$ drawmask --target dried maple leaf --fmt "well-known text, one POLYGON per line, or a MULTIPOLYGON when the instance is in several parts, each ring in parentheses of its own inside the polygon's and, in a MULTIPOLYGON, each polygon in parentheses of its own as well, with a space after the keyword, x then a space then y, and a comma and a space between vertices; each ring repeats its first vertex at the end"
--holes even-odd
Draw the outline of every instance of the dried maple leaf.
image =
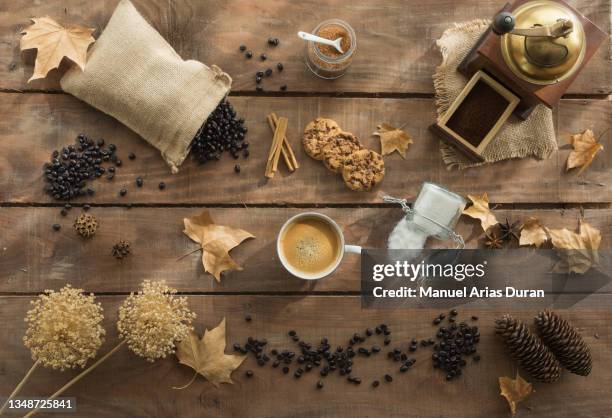
POLYGON ((532 385, 523 379, 517 372, 516 378, 512 379, 508 377, 499 377, 500 394, 505 397, 510 407, 513 416, 516 412, 517 404, 529 396, 533 391, 532 385))
POLYGON ((413 142, 409 135, 404 131, 385 123, 377 126, 377 131, 372 135, 379 136, 381 144, 381 154, 386 155, 390 154, 396 150, 404 159, 406 156, 406 152, 409 145, 413 143, 413 142))
POLYGON ((91 36, 95 29, 77 26, 69 28, 65 28, 49 17, 44 17, 40 18, 31 18, 33 24, 20 33, 23 35, 20 42, 20 50, 34 49, 38 49, 33 76, 27 81, 29 82, 36 79, 45 78, 49 71, 59 67, 60 63, 64 57, 68 58, 84 70, 87 57, 87 50, 90 44, 96 40, 91 36))
POLYGON ((576 167, 581 167, 577 174, 579 175, 588 168, 599 151, 603 150, 604 147, 596 139, 592 130, 588 129, 581 133, 572 135, 569 141, 573 148, 568 157, 567 162, 566 171, 576 167))
POLYGON ((598 249, 601 243, 601 235, 600 231, 593 227, 585 221, 581 219, 579 233, 572 232, 565 228, 553 230, 549 230, 552 242, 554 248, 560 250, 561 261, 554 266, 553 271, 563 273, 568 273, 573 272, 579 274, 584 274, 593 266, 599 263, 598 249))
POLYGON ((201 245, 203 251, 202 260, 205 271, 211 273, 217 281, 220 281, 221 273, 227 270, 243 270, 229 255, 229 251, 247 239, 255 237, 246 231, 239 229, 215 224, 210 216, 209 212, 205 210, 200 214, 190 218, 184 218, 184 233, 190 238, 201 245))
POLYGON ((463 211, 462 213, 475 219, 480 219, 482 227, 485 232, 491 227, 499 223, 491 211, 489 207, 489 202, 487 193, 485 193, 481 196, 468 195, 468 198, 472 201, 472 205, 463 211))
POLYGON ((546 228, 542 225, 539 219, 535 217, 531 217, 526 220, 521 229, 519 244, 521 246, 536 245, 534 246, 539 247, 548 240, 548 236, 546 228))
POLYGON ((218 326, 211 330, 206 329, 201 340, 195 331, 191 330, 188 338, 185 339, 178 343, 176 353, 179 363, 189 366, 195 371, 194 379, 181 389, 187 387, 194 381, 197 374, 200 374, 216 387, 221 383, 233 383, 231 379, 231 374, 245 360, 246 356, 229 355, 225 354, 226 342, 226 327, 224 318, 218 326))

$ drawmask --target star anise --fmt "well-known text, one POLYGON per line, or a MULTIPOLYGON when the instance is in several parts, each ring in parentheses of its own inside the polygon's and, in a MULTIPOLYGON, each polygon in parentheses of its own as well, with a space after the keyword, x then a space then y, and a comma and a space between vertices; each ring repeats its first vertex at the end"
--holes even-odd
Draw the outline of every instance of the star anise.
POLYGON ((490 249, 501 249, 503 246, 504 241, 503 238, 498 237, 498 235, 494 232, 486 232, 485 246, 490 249))
POLYGON ((519 228, 520 221, 513 222, 515 223, 510 223, 506 217, 505 223, 499 223, 498 225, 501 235, 501 239, 505 241, 510 241, 514 238, 518 241, 520 237, 519 228))

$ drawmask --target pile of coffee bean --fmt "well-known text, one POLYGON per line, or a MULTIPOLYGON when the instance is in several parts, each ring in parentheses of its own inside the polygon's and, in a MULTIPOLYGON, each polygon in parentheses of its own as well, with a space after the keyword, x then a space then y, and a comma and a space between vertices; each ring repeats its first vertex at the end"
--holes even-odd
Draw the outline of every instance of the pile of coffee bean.
POLYGON ((53 151, 50 162, 45 164, 43 168, 44 177, 46 184, 43 190, 57 200, 66 200, 87 194, 93 195, 96 191, 87 185, 87 180, 98 178, 105 174, 110 181, 114 176, 115 168, 122 164, 116 153, 116 146, 112 144, 106 146, 104 139, 93 140, 83 134, 78 134, 76 145, 70 145, 59 150, 53 151), (114 164, 109 167, 103 167, 107 165, 114 164))
MULTIPOLYGON (((202 164, 211 161, 219 160, 223 152, 228 151, 234 159, 238 159, 241 153, 244 158, 249 158, 249 142, 244 140, 248 130, 244 123, 244 118, 237 119, 235 111, 230 103, 224 99, 217 107, 198 131, 191 145, 191 153, 194 158, 202 164)), ((236 164, 235 169, 236 173, 240 171, 240 166, 236 164)))
MULTIPOLYGON (((272 67, 268 67, 261 70, 258 70, 255 74, 256 91, 261 92, 264 90, 262 83, 264 79, 272 76, 274 71, 272 67)), ((251 50, 247 50, 247 46, 243 44, 239 46, 239 51, 244 54, 247 59, 251 59, 253 57, 253 53, 251 50)), ((277 47, 280 43, 280 39, 273 37, 269 37, 266 43, 271 47, 277 47)), ((269 57, 268 57, 267 53, 260 53, 259 56, 261 62, 267 61, 269 57)), ((276 69, 278 73, 283 72, 284 66, 280 61, 276 65, 276 69)), ((284 84, 278 88, 282 91, 286 91, 288 85, 284 84)))
MULTIPOLYGON (((462 375, 462 370, 467 364, 465 357, 472 356, 473 361, 479 361, 480 357, 476 352, 476 346, 480 339, 480 333, 477 326, 471 326, 464 322, 456 322, 457 311, 452 309, 448 318, 449 326, 440 326, 436 335, 438 342, 433 345, 434 351, 432 355, 433 367, 439 369, 445 373, 447 382, 462 375)), ((439 325, 446 316, 441 314, 433 320, 434 325, 439 325)), ((473 316, 471 320, 476 321, 477 317, 473 316)))

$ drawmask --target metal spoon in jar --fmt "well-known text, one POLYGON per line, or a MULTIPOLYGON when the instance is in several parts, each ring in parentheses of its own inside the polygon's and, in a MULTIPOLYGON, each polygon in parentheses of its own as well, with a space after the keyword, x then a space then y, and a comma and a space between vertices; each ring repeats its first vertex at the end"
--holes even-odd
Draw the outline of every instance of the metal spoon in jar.
POLYGON ((341 47, 341 43, 342 39, 341 37, 335 40, 331 40, 314 35, 310 33, 299 31, 298 34, 299 37, 304 40, 315 42, 328 45, 334 47, 339 53, 344 54, 344 52, 341 47))

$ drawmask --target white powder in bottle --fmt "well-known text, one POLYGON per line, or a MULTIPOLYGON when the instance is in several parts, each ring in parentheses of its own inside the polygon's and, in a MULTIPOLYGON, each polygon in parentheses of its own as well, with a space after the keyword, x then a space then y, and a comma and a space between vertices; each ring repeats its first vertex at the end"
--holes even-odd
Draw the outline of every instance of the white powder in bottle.
POLYGON ((389 249, 423 249, 428 236, 426 233, 411 220, 406 217, 404 217, 395 227, 389 236, 387 245, 389 249))

